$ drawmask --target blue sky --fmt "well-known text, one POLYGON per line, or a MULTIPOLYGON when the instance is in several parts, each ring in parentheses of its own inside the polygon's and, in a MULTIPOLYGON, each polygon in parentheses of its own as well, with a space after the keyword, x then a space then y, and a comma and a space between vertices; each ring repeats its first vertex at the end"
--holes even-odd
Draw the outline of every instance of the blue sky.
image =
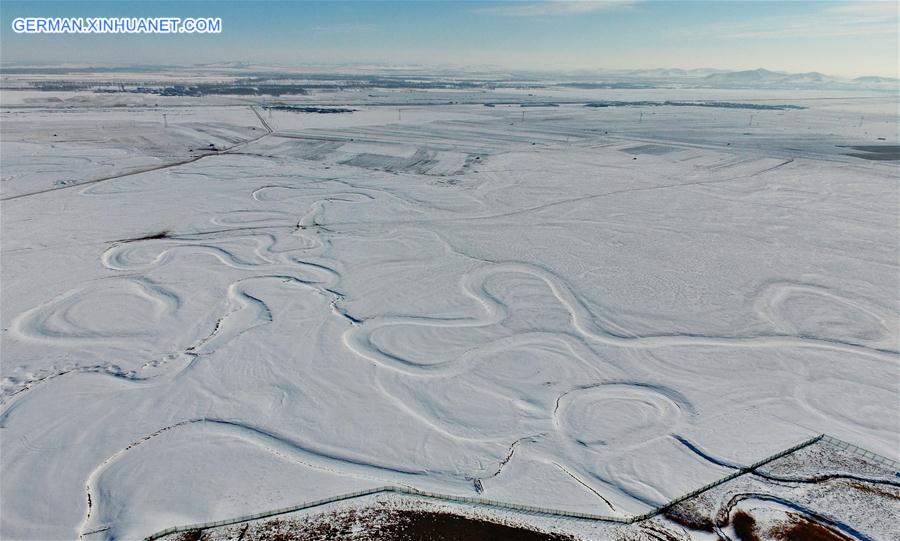
POLYGON ((728 1, 482 2, 405 1, 401 2, 271 2, 262 0, 222 2, 2 1, 2 27, 0 57, 4 63, 105 64, 185 64, 230 61, 292 65, 355 63, 442 65, 494 65, 517 69, 553 70, 675 67, 741 69, 764 68, 791 71, 817 71, 837 75, 899 75, 900 21, 896 2, 728 1), (222 35, 23 35, 10 32, 11 20, 25 16, 173 16, 177 17, 208 16, 223 18, 222 35))

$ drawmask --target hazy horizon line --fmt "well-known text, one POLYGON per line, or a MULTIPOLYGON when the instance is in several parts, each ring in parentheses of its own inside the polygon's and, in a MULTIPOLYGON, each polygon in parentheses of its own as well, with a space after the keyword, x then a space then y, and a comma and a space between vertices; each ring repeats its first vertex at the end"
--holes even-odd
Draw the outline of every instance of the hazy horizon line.
POLYGON ((859 75, 848 75, 827 73, 816 70, 800 71, 791 71, 780 69, 772 69, 762 66, 740 69, 721 68, 713 66, 692 67, 662 66, 650 68, 635 67, 631 68, 609 68, 605 67, 556 69, 524 68, 492 64, 460 64, 446 63, 436 64, 373 62, 311 62, 293 63, 271 62, 254 62, 238 60, 227 60, 197 63, 138 63, 92 62, 83 63, 71 62, 29 62, 0 60, 0 73, 5 68, 22 68, 121 69, 125 68, 142 69, 158 69, 223 68, 276 68, 286 70, 316 68, 332 69, 347 68, 362 68, 392 70, 426 70, 483 73, 494 71, 503 71, 512 74, 542 74, 551 75, 584 74, 617 74, 663 71, 738 73, 745 72, 763 71, 775 74, 795 75, 808 74, 817 74, 836 79, 855 79, 861 77, 879 77, 888 79, 899 80, 895 74, 867 73, 859 75))

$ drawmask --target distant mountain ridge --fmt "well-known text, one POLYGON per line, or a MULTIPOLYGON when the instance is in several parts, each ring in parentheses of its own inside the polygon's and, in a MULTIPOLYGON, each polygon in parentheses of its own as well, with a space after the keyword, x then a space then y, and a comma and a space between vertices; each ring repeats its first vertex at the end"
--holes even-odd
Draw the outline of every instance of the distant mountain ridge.
POLYGON ((900 80, 886 77, 872 76, 858 77, 850 80, 828 75, 818 72, 792 73, 768 70, 760 68, 754 70, 734 71, 715 73, 710 74, 704 77, 704 82, 713 86, 736 86, 793 87, 848 87, 869 86, 873 85, 881 87, 897 84, 900 80))
POLYGON ((861 83, 900 83, 900 79, 878 76, 863 76, 852 79, 854 82, 861 83))
POLYGON ((583 71, 577 74, 578 80, 576 85, 575 74, 571 74, 572 78, 567 85, 587 88, 628 87, 662 87, 670 85, 713 88, 759 88, 782 89, 825 89, 844 90, 861 89, 884 90, 900 90, 900 79, 880 76, 864 76, 853 78, 838 77, 815 71, 796 73, 769 70, 763 68, 748 70, 731 71, 709 68, 688 69, 668 68, 651 69, 583 71))
POLYGON ((103 79, 103 73, 126 74, 134 71, 138 80, 146 80, 146 74, 163 73, 191 76, 199 72, 205 76, 218 75, 231 79, 246 77, 283 81, 290 78, 320 80, 324 77, 337 80, 353 80, 370 79, 376 85, 386 78, 395 86, 404 81, 420 84, 440 85, 442 81, 451 86, 466 82, 470 85, 490 85, 551 84, 587 89, 627 89, 676 87, 693 88, 799 89, 900 91, 900 78, 871 75, 852 78, 834 76, 815 71, 796 73, 770 70, 763 68, 736 71, 710 68, 594 69, 558 70, 552 71, 509 69, 490 65, 454 66, 355 64, 312 64, 292 66, 273 64, 265 65, 233 61, 191 65, 154 66, 138 65, 105 66, 71 65, 48 66, 0 63, 0 77, 5 78, 38 74, 65 76, 77 74, 81 78, 103 79))

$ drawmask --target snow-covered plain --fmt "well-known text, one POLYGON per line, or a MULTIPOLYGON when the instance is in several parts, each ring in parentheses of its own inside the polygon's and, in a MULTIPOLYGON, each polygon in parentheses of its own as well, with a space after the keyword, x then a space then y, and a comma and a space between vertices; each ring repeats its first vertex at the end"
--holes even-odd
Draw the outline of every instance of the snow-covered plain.
MULTIPOLYGON (((0 538, 17 539, 133 539, 173 525, 220 519, 386 484, 587 512, 626 516, 639 513, 731 472, 695 451, 747 464, 823 431, 890 457, 898 456, 898 163, 854 157, 848 145, 898 144, 896 95, 770 96, 749 91, 743 100, 728 91, 728 101, 805 105, 803 110, 771 111, 683 107, 606 108, 457 105, 365 107, 347 114, 313 115, 231 105, 112 108, 86 101, 68 110, 46 105, 4 106, 2 118, 2 508, 0 538)), ((26 103, 6 90, 3 103, 26 103)), ((585 102, 603 93, 583 90, 585 102)))

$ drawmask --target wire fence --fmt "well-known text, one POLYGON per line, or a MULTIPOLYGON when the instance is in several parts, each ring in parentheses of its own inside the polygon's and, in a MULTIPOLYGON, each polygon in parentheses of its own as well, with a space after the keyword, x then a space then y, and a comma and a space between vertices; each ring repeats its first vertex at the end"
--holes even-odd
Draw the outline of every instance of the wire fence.
POLYGON ((762 466, 816 443, 823 439, 825 435, 818 435, 791 447, 749 465, 741 468, 726 476, 676 498, 642 515, 631 517, 631 523, 647 519, 660 514, 672 507, 682 502, 736 478, 751 472, 762 466))
POLYGON ((669 501, 643 514, 627 517, 621 517, 568 511, 564 510, 510 503, 475 497, 466 497, 419 490, 408 487, 388 485, 302 503, 298 505, 222 520, 171 527, 147 536, 143 541, 153 541, 172 534, 213 528, 241 523, 296 512, 329 504, 378 494, 393 493, 456 503, 472 505, 539 515, 565 517, 588 520, 627 524, 643 521, 658 515, 678 504, 781 458, 820 441, 862 456, 877 463, 900 470, 900 463, 824 434, 813 437, 798 444, 739 469, 726 476, 669 501))
POLYGON ((900 473, 900 461, 891 459, 831 436, 823 434, 822 439, 823 442, 843 450, 856 454, 876 463, 893 469, 895 473, 900 473))

